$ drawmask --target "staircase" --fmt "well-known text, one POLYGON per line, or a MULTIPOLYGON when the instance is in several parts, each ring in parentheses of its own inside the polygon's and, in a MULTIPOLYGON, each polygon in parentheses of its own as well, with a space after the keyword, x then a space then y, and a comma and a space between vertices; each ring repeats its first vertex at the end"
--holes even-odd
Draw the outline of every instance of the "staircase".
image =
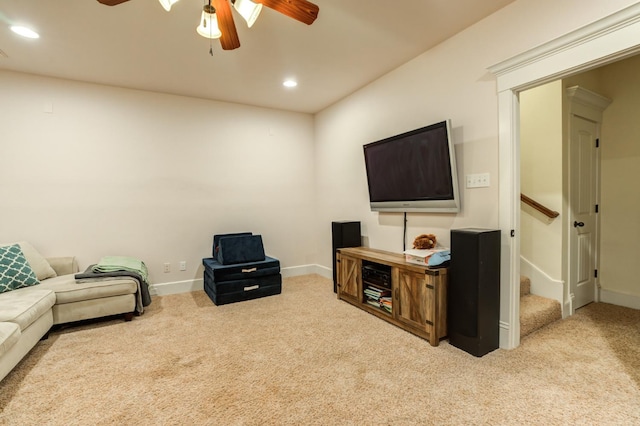
POLYGON ((521 339, 531 333, 561 318, 562 316, 561 306, 558 301, 535 295, 530 293, 531 283, 529 277, 521 276, 520 287, 520 335, 521 339))

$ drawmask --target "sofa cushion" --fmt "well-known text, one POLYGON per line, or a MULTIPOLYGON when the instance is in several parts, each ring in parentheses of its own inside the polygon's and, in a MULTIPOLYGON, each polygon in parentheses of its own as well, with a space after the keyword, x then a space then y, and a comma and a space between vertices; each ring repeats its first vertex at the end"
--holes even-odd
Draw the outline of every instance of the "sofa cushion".
POLYGON ((0 244, 0 246, 7 246, 15 244, 19 245, 24 255, 34 272, 38 280, 42 280, 48 278, 56 276, 56 273, 45 258, 29 243, 24 241, 19 241, 21 242, 7 244, 9 243, 0 244))
POLYGON ((0 322, 0 357, 2 357, 11 347, 15 345, 20 338, 21 333, 20 328, 17 324, 9 322, 0 322))
POLYGON ((0 293, 6 292, 28 286, 39 284, 38 280, 30 265, 27 261, 19 245, 16 244, 7 246, 0 247, 0 293))
POLYGON ((45 289, 51 290, 55 292, 57 305, 107 297, 116 296, 126 294, 134 294, 138 288, 138 284, 136 280, 129 278, 106 278, 99 281, 78 283, 76 282, 74 273, 67 275, 63 275, 48 279, 42 282, 39 287, 45 289))
POLYGON ((54 292, 50 290, 37 287, 20 288, 10 292, 0 294, 0 322, 6 321, 15 323, 19 326, 21 330, 24 330, 37 319, 53 307, 56 301, 56 297, 54 292))

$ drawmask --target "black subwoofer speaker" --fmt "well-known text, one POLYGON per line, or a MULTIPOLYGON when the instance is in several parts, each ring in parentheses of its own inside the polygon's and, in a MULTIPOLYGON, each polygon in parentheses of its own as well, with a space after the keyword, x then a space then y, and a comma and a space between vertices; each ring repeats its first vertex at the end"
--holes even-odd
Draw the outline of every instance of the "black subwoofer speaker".
POLYGON ((333 264, 332 262, 333 276, 333 291, 337 293, 337 280, 336 257, 336 251, 338 248, 351 247, 357 247, 361 245, 361 225, 359 221, 339 221, 337 222, 332 222, 332 256, 333 264))
POLYGON ((478 357, 499 348, 500 279, 500 231, 483 229, 459 229, 451 231, 451 260, 449 274, 448 299, 448 316, 447 327, 450 344, 478 357))

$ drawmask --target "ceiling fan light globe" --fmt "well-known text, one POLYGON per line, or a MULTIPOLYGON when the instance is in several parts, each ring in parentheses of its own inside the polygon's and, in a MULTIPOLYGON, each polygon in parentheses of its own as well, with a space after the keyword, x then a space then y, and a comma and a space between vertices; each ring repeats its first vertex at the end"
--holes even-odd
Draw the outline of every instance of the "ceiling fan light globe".
POLYGON ((23 37, 29 38, 32 39, 37 39, 40 37, 39 34, 29 28, 21 26, 11 26, 10 29, 15 33, 23 37))
POLYGON ((159 0, 159 1, 162 6, 166 11, 170 11, 171 8, 173 4, 177 3, 180 0, 159 0))
POLYGON ((235 0, 234 7, 239 14, 245 19, 249 28, 254 24, 258 17, 262 9, 263 5, 261 4, 257 4, 250 0, 235 0))
POLYGON ((218 26, 217 17, 215 13, 215 9, 210 6, 205 6, 201 16, 200 23, 196 29, 197 33, 203 37, 213 39, 220 38, 222 34, 218 26))

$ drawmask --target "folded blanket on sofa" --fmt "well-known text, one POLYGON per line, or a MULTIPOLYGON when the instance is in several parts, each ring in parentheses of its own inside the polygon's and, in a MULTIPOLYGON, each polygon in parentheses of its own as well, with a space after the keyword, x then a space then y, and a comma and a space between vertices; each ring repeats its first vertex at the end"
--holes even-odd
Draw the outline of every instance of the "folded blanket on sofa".
POLYGON ((140 260, 131 257, 121 256, 106 256, 101 258, 99 262, 92 268, 93 272, 99 273, 119 271, 127 271, 139 274, 145 282, 148 280, 148 271, 146 265, 140 260))
MULTIPOLYGON (((128 261, 125 266, 117 267, 117 263, 122 263, 114 259, 118 257, 111 257, 112 259, 107 263, 91 265, 83 272, 75 275, 76 283, 96 282, 110 280, 117 278, 131 278, 137 281, 138 287, 136 294, 136 312, 141 315, 144 311, 144 307, 150 305, 151 301, 151 297, 149 291, 149 285, 147 280, 148 274, 147 269, 143 262, 139 261, 135 262, 128 261), (144 271, 144 275, 140 273, 144 271), (106 269, 103 271, 99 270, 106 269)), ((101 262, 105 259, 104 257, 101 262)))

